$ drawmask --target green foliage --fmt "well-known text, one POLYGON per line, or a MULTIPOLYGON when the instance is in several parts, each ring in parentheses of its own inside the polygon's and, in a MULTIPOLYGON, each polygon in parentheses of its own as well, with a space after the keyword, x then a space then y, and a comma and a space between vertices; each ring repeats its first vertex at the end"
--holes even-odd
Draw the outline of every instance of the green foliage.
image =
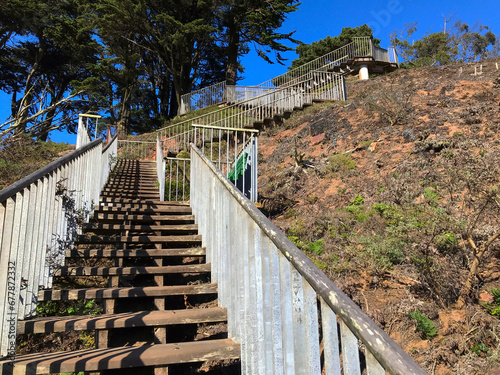
POLYGON ((295 231, 289 229, 288 236, 289 240, 296 246, 301 250, 313 253, 317 255, 321 255, 324 251, 324 240, 320 239, 313 242, 309 241, 302 241, 295 231))
POLYGON ((367 140, 369 141, 364 141, 360 142, 360 147, 365 150, 367 150, 373 142, 373 140, 367 140))
POLYGON ((346 194, 347 190, 346 188, 339 188, 337 192, 338 195, 341 196, 346 194))
POLYGON ((435 241, 437 248, 440 252, 445 252, 449 251, 453 249, 458 245, 458 241, 454 233, 444 232, 435 237, 435 241))
POLYGON ((79 336, 80 340, 84 341, 83 342, 84 347, 90 349, 94 349, 95 347, 95 336, 86 332, 82 332, 79 336))
POLYGON ((360 246, 361 244, 361 250, 359 255, 365 260, 367 264, 375 273, 382 274, 391 269, 395 264, 399 264, 406 258, 403 250, 406 244, 397 238, 384 238, 379 235, 376 235, 372 237, 360 236, 357 241, 360 246))
POLYGON ((364 202, 363 196, 359 195, 357 196, 350 202, 352 206, 353 205, 362 205, 364 202))
POLYGON ((69 150, 69 145, 62 143, 35 141, 26 135, 19 138, 14 142, 0 149, 0 186, 5 187, 37 170, 52 161, 60 157, 60 153, 69 150))
POLYGON ((437 332, 434 324, 426 315, 422 313, 417 309, 409 314, 411 318, 416 320, 417 325, 416 326, 416 330, 422 333, 427 339, 431 339, 432 337, 436 336, 437 332))
POLYGON ((424 197, 428 200, 430 204, 435 205, 440 195, 435 189, 432 189, 428 187, 424 189, 424 197))
POLYGON ((328 268, 329 266, 327 262, 317 259, 311 259, 314 264, 322 271, 328 268))
POLYGON ((334 173, 338 172, 343 173, 353 169, 357 166, 356 162, 352 159, 350 155, 342 154, 335 154, 330 156, 328 160, 329 162, 327 166, 327 172, 334 173))
POLYGON ((481 342, 474 344, 472 341, 470 344, 470 348, 476 355, 481 356, 481 355, 489 353, 490 349, 489 348, 485 343, 481 342))
POLYGON ((413 40, 412 36, 417 30, 417 22, 406 25, 401 34, 397 31, 391 35, 391 44, 395 46, 400 56, 404 62, 402 66, 410 68, 433 65, 441 65, 456 61, 467 62, 473 62, 498 53, 498 41, 488 26, 478 25, 472 28, 466 24, 458 20, 453 27, 445 32, 440 32, 427 34, 421 39, 417 40, 413 40))
POLYGON ((74 131, 76 113, 94 109, 90 100, 83 101, 79 91, 73 92, 74 88, 73 82, 88 78, 90 72, 87 66, 95 63, 100 48, 94 39, 90 28, 81 15, 76 1, 54 2, 46 0, 34 2, 12 0, 2 7, 2 18, 11 19, 8 23, 19 22, 17 26, 7 28, 7 34, 2 21, 0 31, 2 50, 0 57, 0 88, 12 96, 11 105, 12 120, 0 125, 0 139, 9 134, 13 139, 25 132, 45 140, 49 131, 60 128, 74 131))
POLYGON ((487 304, 483 304, 483 306, 487 309, 490 314, 496 316, 500 317, 500 289, 496 289, 494 288, 490 290, 493 296, 493 300, 491 303, 487 304))
POLYGON ((170 201, 178 201, 189 200, 190 196, 190 186, 189 182, 184 183, 179 181, 166 179, 165 184, 165 200, 170 201))
POLYGON ((349 205, 351 206, 346 206, 345 209, 348 212, 354 215, 358 215, 361 211, 363 208, 363 207, 356 205, 349 205))
POLYGON ((306 198, 306 201, 311 204, 315 204, 318 200, 318 196, 314 195, 311 196, 306 198))
POLYGON ((324 240, 322 239, 320 239, 314 242, 307 241, 304 247, 305 249, 306 250, 311 252, 317 255, 321 255, 323 253, 324 249, 324 240))
POLYGON ((397 226, 402 219, 403 219, 404 215, 396 206, 384 203, 379 203, 378 204, 374 204, 371 208, 382 217, 386 220, 386 225, 391 226, 397 226))
POLYGON ((190 154, 187 150, 183 150, 179 152, 176 157, 182 159, 188 159, 190 158, 190 154))
POLYGON ((82 300, 70 301, 65 303, 56 301, 49 301, 39 302, 37 305, 37 315, 42 317, 47 316, 60 316, 83 315, 93 315, 100 314, 102 310, 101 306, 97 304, 95 300, 86 300, 88 301, 82 300))
POLYGON ((359 213, 356 218, 357 221, 361 223, 361 222, 365 222, 368 218, 368 215, 364 213, 359 213))

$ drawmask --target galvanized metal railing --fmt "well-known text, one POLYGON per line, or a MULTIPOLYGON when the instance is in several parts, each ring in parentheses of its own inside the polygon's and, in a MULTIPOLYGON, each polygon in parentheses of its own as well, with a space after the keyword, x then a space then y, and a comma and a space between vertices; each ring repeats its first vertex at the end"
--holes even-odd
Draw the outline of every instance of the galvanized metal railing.
POLYGON ((6 188, 0 192, 0 298, 3 302, 0 306, 0 357, 14 356, 16 347, 17 320, 34 316, 36 312, 38 289, 51 288, 53 271, 64 263, 64 250, 72 247, 74 238, 79 229, 79 224, 86 219, 99 199, 99 195, 116 159, 116 136, 103 151, 102 138, 92 141, 80 135, 81 142, 89 142, 75 150, 6 188))
POLYGON ((165 160, 164 155, 159 136, 157 136, 156 149, 156 155, 155 153, 157 171, 157 175, 159 186, 159 191, 160 201, 165 201, 165 160))
POLYGON ((249 100, 249 99, 253 98, 273 92, 276 88, 263 87, 257 86, 231 86, 227 85, 225 89, 226 91, 226 99, 228 103, 236 103, 249 100))
POLYGON ((118 158, 130 160, 155 160, 157 141, 140 141, 130 140, 118 140, 118 158))
POLYGON ((164 162, 164 166, 166 163, 165 198, 166 201, 185 201, 190 199, 190 158, 167 157, 164 162))
POLYGON ((198 145, 204 154, 221 169, 242 192, 252 201, 257 202, 257 140, 258 130, 248 129, 213 127, 201 125, 193 125, 192 136, 188 138, 177 140, 175 152, 169 146, 169 151, 178 155, 174 157, 165 157, 159 145, 162 141, 158 141, 157 155, 165 161, 160 165, 157 158, 158 168, 164 168, 164 178, 159 172, 160 190, 164 189, 164 199, 168 201, 181 201, 189 200, 190 180, 190 159, 187 151, 190 146, 188 142, 190 138, 194 138, 194 143, 198 145), (161 186, 163 179, 165 186, 161 186))
POLYGON ((222 103, 226 101, 225 92, 226 81, 225 81, 203 88, 181 96, 181 101, 179 110, 181 115, 193 110, 199 109, 222 103))
POLYGON ((197 147, 191 146, 191 205, 207 251, 207 261, 212 264, 212 281, 218 284, 219 305, 228 310, 228 331, 230 338, 241 344, 241 350, 242 374, 361 374, 365 365, 368 375, 389 373, 394 375, 425 374, 423 370, 381 329, 294 245, 248 200, 235 187, 197 147))
MULTIPOLYGON (((311 104, 316 100, 345 100, 345 85, 343 76, 335 73, 324 71, 315 71, 290 81, 287 87, 272 90, 268 90, 266 94, 260 95, 234 105, 158 130, 156 134, 159 138, 162 145, 164 155, 176 155, 183 150, 188 150, 190 144, 194 142, 205 150, 205 144, 210 144, 210 159, 218 165, 224 164, 227 174, 234 168, 234 183, 253 201, 257 202, 257 139, 253 140, 252 152, 247 152, 240 161, 238 157, 238 139, 242 138, 242 144, 246 144, 246 140, 258 133, 254 128, 256 124, 281 116, 307 104, 311 104), (218 157, 213 158, 213 145, 217 143, 218 157)), ((181 185, 183 190, 186 186, 174 178, 180 177, 176 173, 173 180, 169 179, 169 186, 175 185, 176 193, 181 185)), ((143 147, 147 142, 141 141, 135 141, 134 149, 143 147)), ((171 199, 172 195, 168 194, 166 199, 171 199)), ((132 147, 131 143, 123 148, 132 147)))
POLYGON ((235 128, 239 129, 254 128, 254 124, 294 110, 307 104, 311 104, 315 100, 345 100, 345 89, 343 76, 333 72, 311 72, 293 81, 293 85, 271 91, 267 93, 207 114, 158 130, 165 154, 170 150, 188 149, 188 144, 194 141, 193 125, 202 125, 214 128, 235 128))
POLYGON ((375 61, 399 64, 396 50, 390 46, 388 50, 375 46, 371 37, 355 37, 352 42, 336 50, 330 52, 320 57, 280 75, 255 86, 227 86, 225 81, 182 96, 182 108, 181 115, 190 110, 200 109, 204 107, 203 103, 209 103, 205 106, 225 103, 223 102, 233 103, 246 100, 266 93, 270 90, 278 88, 284 85, 289 85, 291 80, 313 71, 320 70, 330 69, 345 63, 349 60, 358 57, 373 57, 375 61), (183 103, 191 103, 189 106, 183 103))
POLYGON ((273 78, 258 85, 260 87, 279 87, 286 84, 296 78, 313 71, 329 69, 333 68, 355 57, 365 56, 366 57, 373 56, 373 41, 368 37, 361 37, 359 38, 355 38, 354 41, 336 50, 330 52, 320 57, 291 70, 279 76, 273 78))

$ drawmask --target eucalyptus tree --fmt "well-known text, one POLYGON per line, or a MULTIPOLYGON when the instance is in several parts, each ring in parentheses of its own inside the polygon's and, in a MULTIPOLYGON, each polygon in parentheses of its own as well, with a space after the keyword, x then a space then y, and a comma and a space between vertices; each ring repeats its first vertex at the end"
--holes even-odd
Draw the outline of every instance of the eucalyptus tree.
MULTIPOLYGON (((136 46, 141 50, 142 59, 140 64, 150 63, 145 72, 155 80, 151 84, 160 84, 164 94, 161 100, 162 107, 165 108, 165 101, 169 101, 169 116, 179 102, 181 95, 190 91, 210 47, 214 46, 216 29, 214 25, 215 11, 215 3, 211 1, 177 0, 97 0, 97 13, 101 19, 100 33, 112 33, 123 40, 136 46), (170 77, 175 97, 175 101, 166 98, 170 82, 159 79, 162 74, 170 77)), ((112 46, 111 52, 116 53, 112 46)))
POLYGON ((27 10, 22 16, 24 22, 23 27, 16 36, 12 33, 3 50, 1 62, 1 78, 2 89, 12 95, 11 105, 12 113, 11 118, 0 126, 0 137, 25 133, 44 139, 50 131, 64 127, 72 130, 74 115, 86 105, 79 96, 81 92, 73 90, 72 81, 84 79, 88 74, 87 65, 96 62, 98 45, 91 37, 91 30, 79 16, 76 0, 62 2, 52 1, 18 0, 14 16, 23 9, 27 10))
POLYGON ((273 63, 273 59, 269 54, 274 54, 274 61, 282 64, 285 59, 281 56, 282 52, 294 50, 281 42, 286 41, 298 43, 293 37, 294 32, 280 34, 279 29, 283 24, 288 14, 297 10, 299 4, 298 0, 222 0, 219 7, 220 12, 223 40, 227 45, 226 84, 235 86, 239 66, 238 59, 241 55, 249 52, 249 47, 253 46, 259 56, 269 63, 273 63))
POLYGON ((400 31, 396 30, 391 36, 391 42, 395 47, 402 60, 404 61, 403 66, 411 68, 416 67, 432 65, 441 65, 454 62, 472 62, 498 55, 500 48, 500 38, 493 33, 490 27, 478 24, 471 27, 462 21, 458 20, 453 27, 442 32, 428 33, 424 35, 421 39, 414 40, 414 35, 417 30, 417 23, 415 22, 408 24, 400 31))

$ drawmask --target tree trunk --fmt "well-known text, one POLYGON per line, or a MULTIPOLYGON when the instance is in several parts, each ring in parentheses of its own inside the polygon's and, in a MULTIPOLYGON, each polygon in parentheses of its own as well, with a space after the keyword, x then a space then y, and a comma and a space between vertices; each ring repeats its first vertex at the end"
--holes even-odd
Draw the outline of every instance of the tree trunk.
POLYGON ((126 135, 130 133, 130 113, 131 115, 130 107, 131 103, 132 87, 127 87, 124 92, 122 99, 121 108, 118 122, 117 126, 117 130, 119 135, 126 135))
POLYGON ((228 59, 226 69, 226 73, 225 77, 226 81, 226 85, 234 86, 236 84, 238 65, 238 54, 240 38, 239 32, 234 21, 234 17, 230 17, 228 27, 228 50, 227 48, 228 59))
POLYGON ((159 91, 158 89, 159 97, 159 115, 165 118, 169 118, 169 107, 171 102, 170 98, 171 94, 171 74, 165 74, 160 80, 159 91))
POLYGON ((178 111, 178 105, 176 99, 176 95, 175 86, 173 83, 173 79, 170 85, 169 100, 169 109, 168 118, 174 118, 176 115, 178 111))

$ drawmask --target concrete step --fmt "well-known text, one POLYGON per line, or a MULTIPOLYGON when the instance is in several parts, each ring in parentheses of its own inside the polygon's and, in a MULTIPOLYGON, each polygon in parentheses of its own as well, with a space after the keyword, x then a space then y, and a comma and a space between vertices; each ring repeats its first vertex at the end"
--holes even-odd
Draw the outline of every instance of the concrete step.
POLYGON ((100 349, 84 350, 68 352, 44 353, 31 354, 17 357, 14 361, 9 360, 0 362, 0 369, 2 374, 38 374, 65 373, 87 371, 99 371, 103 370, 168 365, 173 364, 238 359, 240 355, 240 346, 229 339, 221 339, 217 340, 209 340, 168 344, 162 344, 100 349))
POLYGON ((177 310, 153 311, 133 312, 84 316, 47 317, 18 322, 18 334, 64 332, 68 331, 123 328, 154 326, 163 326, 181 324, 189 324, 204 323, 223 322, 227 320, 227 314, 226 309, 219 307, 212 308, 177 310))
POLYGON ((145 257, 178 257, 185 256, 189 257, 194 256, 206 256, 206 248, 195 247, 193 248, 165 249, 129 249, 119 250, 113 249, 109 250, 103 249, 84 249, 66 250, 66 258, 85 258, 102 257, 106 258, 145 257))
POLYGON ((189 295, 212 294, 217 293, 217 285, 212 283, 204 283, 206 284, 188 285, 164 286, 138 287, 107 288, 71 289, 53 290, 55 289, 43 290, 38 291, 38 302, 45 301, 89 299, 108 299, 146 297, 162 297, 180 295, 189 295))
POLYGON ((108 276, 131 275, 143 275, 147 274, 152 275, 180 274, 187 273, 207 273, 211 272, 211 264, 206 263, 204 264, 176 265, 170 266, 157 266, 135 267, 72 267, 64 266, 54 271, 54 276, 108 276))
POLYGON ((158 236, 149 236, 145 235, 141 236, 115 236, 95 235, 91 236, 83 235, 77 235, 77 242, 81 244, 107 244, 126 243, 130 244, 135 243, 141 244, 152 243, 167 243, 172 246, 179 245, 201 246, 202 235, 158 236))

